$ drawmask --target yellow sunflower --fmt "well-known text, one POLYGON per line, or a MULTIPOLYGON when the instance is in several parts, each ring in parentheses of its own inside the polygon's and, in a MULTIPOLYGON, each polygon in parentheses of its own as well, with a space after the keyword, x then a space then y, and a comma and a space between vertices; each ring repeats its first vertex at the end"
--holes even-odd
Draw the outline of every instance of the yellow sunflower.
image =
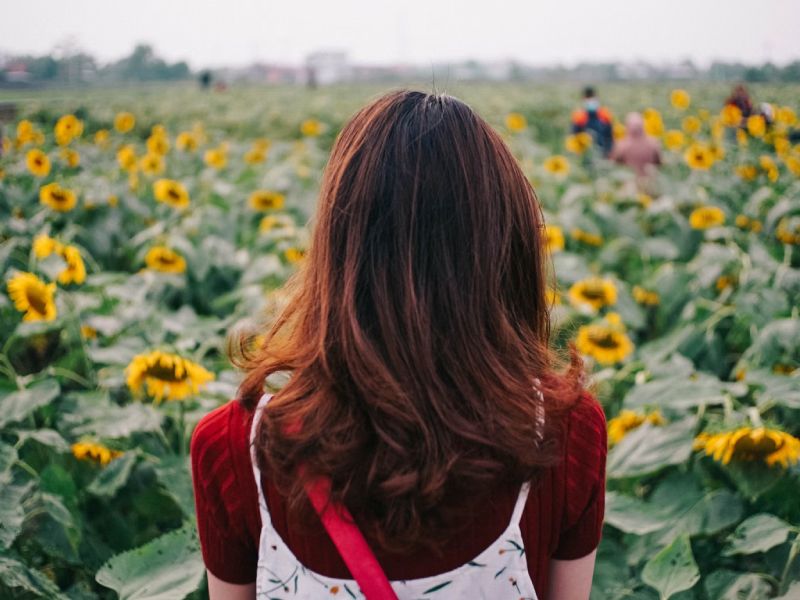
POLYGON ((612 280, 598 277, 589 277, 573 284, 568 291, 568 295, 572 305, 589 307, 596 311, 603 307, 615 304, 617 300, 617 290, 612 280))
POLYGON ((54 182, 41 187, 39 195, 41 203, 46 205, 55 210, 61 212, 67 212, 75 207, 77 200, 75 193, 69 189, 61 187, 58 183, 54 182))
POLYGON ((602 245, 603 241, 602 236, 588 232, 579 228, 573 228, 570 232, 571 237, 577 241, 596 247, 602 245))
POLYGON ((660 296, 657 292, 646 289, 640 286, 633 286, 632 293, 633 297, 636 302, 647 306, 654 306, 660 304, 660 296))
POLYGON ((761 426, 754 428, 746 426, 733 430, 716 433, 701 432, 695 439, 692 447, 696 450, 703 450, 707 456, 711 456, 714 460, 726 465, 732 461, 756 461, 763 462, 769 466, 779 465, 786 468, 800 461, 800 439, 785 432, 761 426))
POLYGON ((580 132, 567 137, 565 141, 565 146, 568 151, 580 155, 584 153, 592 147, 592 138, 590 134, 586 132, 580 132))
POLYGON ((800 217, 783 217, 779 222, 776 228, 776 236, 778 240, 785 244, 800 245, 800 217))
POLYGON ((720 121, 723 126, 730 127, 738 127, 742 121, 742 112, 735 104, 726 104, 723 108, 720 114, 720 121))
POLYGON ((684 118, 682 122, 682 127, 684 132, 689 135, 695 135, 701 130, 702 126, 702 122, 698 117, 690 115, 684 118))
POLYGON ((615 121, 612 126, 612 136, 615 141, 618 141, 624 138, 626 134, 626 130, 625 125, 618 121, 615 121))
POLYGON ((181 400, 199 392, 204 385, 214 379, 214 375, 199 365, 189 360, 176 355, 157 350, 146 354, 141 354, 134 357, 126 369, 127 385, 134 394, 140 394, 145 387, 146 394, 154 398, 157 403, 163 400, 181 400))
POLYGON ((527 127, 527 122, 524 116, 517 112, 512 112, 507 115, 505 119, 505 123, 508 130, 515 133, 519 132, 523 130, 527 127))
POLYGON ((751 181, 755 179, 758 175, 758 169, 753 165, 743 164, 745 165, 737 165, 735 168, 735 172, 738 177, 745 181, 751 181))
POLYGON ((721 225, 725 222, 725 214, 720 208, 713 206, 702 206, 693 210, 689 218, 689 223, 692 228, 702 230, 721 225))
POLYGON ((775 112, 775 122, 791 127, 796 125, 798 121, 797 113, 789 106, 783 106, 777 108, 775 112))
POLYGON ((300 130, 303 136, 312 137, 319 136, 322 132, 322 126, 321 122, 315 119, 307 119, 301 123, 300 130))
POLYGON ((267 151, 262 149, 253 147, 246 152, 244 156, 244 159, 247 164, 258 164, 264 162, 267 157, 267 151))
POLYGON ((665 421, 658 410, 645 414, 626 409, 622 409, 617 416, 609 420, 608 425, 608 440, 610 445, 614 445, 618 443, 631 431, 637 428, 645 422, 655 425, 664 425, 665 421))
POLYGON ((175 180, 167 179, 158 179, 153 185, 154 195, 157 201, 165 203, 177 208, 183 208, 189 205, 190 201, 189 195, 185 187, 182 183, 175 180))
POLYGON ((60 251, 61 243, 55 239, 45 234, 35 236, 32 247, 35 256, 39 259, 45 258, 52 254, 60 251))
POLYGON ((79 460, 85 460, 97 462, 104 467, 114 459, 124 454, 119 451, 107 448, 106 446, 92 442, 84 441, 75 443, 71 447, 72 453, 75 458, 79 460))
POLYGON ((747 129, 749 134, 754 137, 763 137, 766 132, 766 121, 762 115, 751 115, 747 120, 747 129))
POLYGON ((37 177, 45 177, 49 174, 51 167, 51 162, 47 155, 39 149, 30 149, 26 155, 26 166, 31 173, 37 177))
POLYGON ((570 165, 567 159, 561 155, 555 155, 546 159, 543 164, 544 169, 550 173, 557 176, 562 177, 566 176, 570 170, 570 165))
POLYGON ((61 149, 60 153, 60 157, 66 162, 67 166, 71 168, 77 168, 80 164, 80 154, 75 150, 67 147, 61 149))
POLYGON ((676 151, 681 149, 685 142, 685 138, 683 132, 679 130, 668 130, 664 135, 664 144, 666 148, 672 151, 676 151))
POLYGON ((670 97, 670 101, 673 107, 680 110, 685 110, 690 106, 691 102, 691 98, 689 94, 686 90, 682 89, 676 89, 671 92, 670 97))
POLYGON ((545 235, 546 245, 549 252, 556 252, 564 249, 565 243, 564 235, 561 227, 553 225, 545 225, 545 235))
POLYGON ((181 151, 190 152, 196 150, 199 145, 197 137, 190 131, 186 131, 179 133, 176 139, 176 148, 181 151))
POLYGON ((262 218, 259 225, 259 231, 262 233, 273 233, 291 235, 294 231, 294 221, 287 215, 282 215, 268 215, 262 218))
POLYGON ((749 230, 757 233, 761 231, 763 227, 762 223, 758 219, 754 219, 747 216, 743 214, 738 214, 735 219, 735 225, 739 228, 745 230, 749 230))
POLYGON ((116 114, 114 121, 114 128, 120 133, 126 133, 130 131, 134 128, 136 120, 134 115, 129 112, 121 112, 116 114))
POLYGON ((121 169, 129 171, 134 170, 137 165, 137 158, 135 149, 133 145, 125 144, 117 151, 117 160, 121 169))
POLYGON ((58 145, 64 146, 69 144, 72 140, 80 136, 83 131, 83 122, 73 115, 69 114, 60 117, 55 126, 55 135, 58 145))
POLYGON ((86 276, 86 271, 84 263, 79 250, 75 246, 65 245, 59 249, 59 253, 68 266, 58 274, 58 282, 64 285, 72 283, 81 284, 85 282, 86 276))
POLYGON ((220 146, 218 147, 207 150, 204 155, 204 162, 209 166, 215 169, 221 169, 225 167, 227 163, 227 152, 224 146, 220 146))
POLYGON ((146 145, 149 153, 162 155, 162 156, 166 155, 169 150, 169 141, 165 133, 154 133, 146 140, 146 145))
POLYGON ((156 153, 149 152, 143 156, 139 162, 142 172, 148 175, 159 175, 163 173, 165 169, 165 162, 163 156, 156 153))
POLYGON ((707 170, 714 164, 714 151, 708 145, 696 142, 690 145, 685 152, 684 156, 685 160, 689 167, 695 170, 707 170))
POLYGON ((106 129, 101 129, 96 131, 93 138, 94 142, 97 146, 104 147, 108 144, 110 137, 110 132, 106 129))
POLYGON ((248 203, 252 209, 258 211, 263 211, 279 209, 283 207, 285 200, 284 194, 267 190, 255 190, 249 197, 248 203))
POLYGON ((9 296, 14 303, 16 310, 24 312, 23 321, 37 321, 41 320, 50 321, 55 319, 57 314, 54 299, 56 283, 45 283, 32 273, 22 271, 8 280, 7 288, 9 296))
POLYGON ((648 108, 643 111, 644 129, 646 134, 653 137, 660 137, 664 131, 664 126, 661 114, 656 110, 652 108, 648 108))
POLYGON ((632 342, 621 328, 612 324, 597 323, 583 326, 579 328, 576 340, 576 348, 582 353, 592 357, 599 363, 603 365, 612 365, 623 360, 633 352, 634 347, 632 342))
POLYGON ((186 271, 186 261, 182 256, 170 248, 163 246, 154 246, 147 251, 145 258, 145 263, 149 269, 165 273, 173 273, 178 274, 186 271))

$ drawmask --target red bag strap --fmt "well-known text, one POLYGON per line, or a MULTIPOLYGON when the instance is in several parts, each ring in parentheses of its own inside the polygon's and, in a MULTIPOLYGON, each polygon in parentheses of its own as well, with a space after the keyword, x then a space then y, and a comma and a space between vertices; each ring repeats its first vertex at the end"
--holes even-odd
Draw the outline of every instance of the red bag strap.
POLYGON ((368 600, 399 600, 379 563, 346 507, 333 502, 330 497, 330 481, 325 477, 306 484, 305 491, 314 508, 347 567, 368 600))

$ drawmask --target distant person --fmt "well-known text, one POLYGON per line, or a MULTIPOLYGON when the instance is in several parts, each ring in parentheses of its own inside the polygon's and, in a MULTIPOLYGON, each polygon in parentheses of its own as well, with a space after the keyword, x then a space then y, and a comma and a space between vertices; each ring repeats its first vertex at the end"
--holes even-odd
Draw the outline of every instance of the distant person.
POLYGON ((591 134, 597 147, 601 150, 603 156, 608 156, 613 146, 613 137, 612 116, 609 110, 601 105, 594 88, 590 86, 583 90, 583 107, 572 112, 572 133, 587 132, 591 134))
POLYGON ((610 155, 610 159, 630 167, 639 176, 649 176, 657 166, 661 164, 660 146, 656 140, 646 135, 644 129, 644 121, 642 115, 635 111, 626 116, 626 130, 625 137, 616 143, 610 155))
POLYGON ((206 90, 210 88, 212 80, 212 74, 209 70, 205 70, 200 73, 199 78, 199 82, 202 89, 206 90))
POLYGON ((753 104, 749 94, 743 84, 737 84, 734 88, 730 95, 726 100, 725 105, 733 105, 740 109, 743 119, 745 119, 753 113, 753 104))

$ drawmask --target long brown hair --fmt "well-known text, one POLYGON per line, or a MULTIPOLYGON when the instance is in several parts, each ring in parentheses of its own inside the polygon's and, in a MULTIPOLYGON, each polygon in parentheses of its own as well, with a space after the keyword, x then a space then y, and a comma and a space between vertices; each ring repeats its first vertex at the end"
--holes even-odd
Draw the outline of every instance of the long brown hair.
POLYGON ((549 307, 546 300, 547 268, 542 215, 533 189, 500 136, 466 104, 448 95, 399 90, 380 97, 358 112, 340 132, 324 174, 312 240, 304 263, 287 287, 291 300, 270 327, 259 351, 247 354, 244 341, 236 363, 248 372, 240 390, 240 401, 251 409, 264 392, 265 378, 277 372, 290 372, 288 382, 270 401, 258 426, 257 447, 268 472, 295 509, 304 506, 304 478, 324 475, 331 479, 333 498, 346 504, 365 531, 386 548, 406 548, 445 537, 457 529, 457 507, 490 492, 499 485, 531 480, 562 456, 563 416, 581 392, 582 364, 573 349, 568 369, 550 347, 549 307), (543 411, 545 427, 537 429, 537 418, 543 411))

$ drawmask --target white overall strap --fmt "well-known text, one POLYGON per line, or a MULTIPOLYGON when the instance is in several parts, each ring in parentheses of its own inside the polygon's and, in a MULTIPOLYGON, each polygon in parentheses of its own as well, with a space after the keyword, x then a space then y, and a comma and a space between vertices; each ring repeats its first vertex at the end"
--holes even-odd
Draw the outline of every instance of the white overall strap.
POLYGON ((249 445, 253 472, 258 492, 260 513, 261 513, 262 523, 266 523, 269 518, 266 507, 266 500, 262 488, 261 473, 256 460, 255 437, 258 424, 263 410, 272 394, 265 394, 260 398, 255 410, 251 427, 249 445))
POLYGON ((512 515, 511 523, 517 525, 520 521, 524 511, 530 488, 530 482, 527 481, 522 484, 512 515))

